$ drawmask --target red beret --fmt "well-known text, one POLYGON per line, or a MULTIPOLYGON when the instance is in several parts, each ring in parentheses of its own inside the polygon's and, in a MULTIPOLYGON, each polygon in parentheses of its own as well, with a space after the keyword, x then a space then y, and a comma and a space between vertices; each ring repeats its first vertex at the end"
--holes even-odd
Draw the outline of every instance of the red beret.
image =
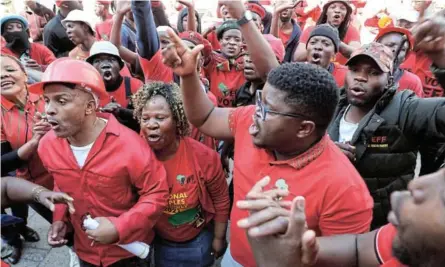
POLYGON ((179 37, 184 40, 188 41, 194 44, 195 45, 204 45, 203 54, 205 56, 210 55, 212 52, 212 47, 209 41, 205 39, 202 35, 196 32, 192 31, 184 31, 179 34, 179 37))
POLYGON ((268 42, 274 53, 276 57, 279 61, 280 63, 283 62, 285 54, 285 49, 281 39, 277 38, 274 36, 270 34, 265 34, 264 37, 268 42))
POLYGON ((245 4, 246 8, 252 12, 256 13, 257 14, 263 19, 266 17, 266 12, 264 8, 260 5, 257 3, 255 3, 249 2, 245 4))

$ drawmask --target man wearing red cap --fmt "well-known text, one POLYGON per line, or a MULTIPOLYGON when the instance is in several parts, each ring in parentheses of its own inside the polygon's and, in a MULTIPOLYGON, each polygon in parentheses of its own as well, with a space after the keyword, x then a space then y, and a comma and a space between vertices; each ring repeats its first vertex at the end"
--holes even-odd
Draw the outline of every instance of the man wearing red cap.
POLYGON ((68 38, 67 34, 62 22, 71 11, 76 9, 83 10, 82 0, 75 0, 67 1, 61 0, 56 2, 56 4, 59 8, 57 15, 48 22, 45 26, 43 33, 43 39, 45 46, 49 48, 54 54, 58 58, 62 57, 67 56, 70 51, 75 47, 74 43, 68 38))
POLYGON ((271 34, 281 39, 286 48, 286 52, 284 62, 291 62, 293 55, 297 48, 299 41, 301 33, 301 29, 297 22, 292 18, 294 14, 293 5, 289 5, 287 0, 277 0, 275 3, 275 9, 273 15, 271 27, 271 34))
POLYGON ((98 18, 99 16, 100 22, 96 23, 95 29, 96 35, 96 39, 100 41, 100 40, 109 41, 111 33, 112 26, 113 20, 113 16, 110 12, 110 6, 112 1, 110 0, 96 0, 95 7, 95 13, 98 18))
MULTIPOLYGON (((403 90, 408 89, 416 93, 417 97, 423 97, 424 95, 421 82, 418 76, 408 71, 403 70, 400 66, 408 59, 412 52, 414 45, 414 40, 411 35, 410 31, 403 28, 393 27, 388 27, 381 29, 375 39, 375 41, 380 43, 386 46, 391 49, 395 57, 397 56, 397 58, 394 58, 394 78, 394 82, 399 84, 398 90, 403 90)), ((415 66, 411 66, 411 70, 412 68, 415 66)))
POLYGON ((168 194, 165 169, 161 163, 157 161, 149 146, 134 132, 117 122, 112 114, 97 114, 98 102, 108 97, 102 78, 97 70, 87 62, 65 58, 57 60, 50 65, 42 77, 42 82, 29 87, 31 92, 43 94, 46 104, 46 119, 53 127, 42 139, 38 151, 44 165, 54 178, 55 191, 63 191, 74 199, 75 214, 68 214, 66 205, 56 205, 52 224, 48 236, 48 241, 51 246, 60 246, 66 244, 65 234, 74 230, 74 247, 82 267, 109 266, 113 264, 120 266, 149 266, 148 261, 138 258, 116 245, 140 241, 150 244, 154 236, 153 227, 166 205, 168 194), (84 231, 83 220, 89 215, 99 223, 98 229, 84 231))

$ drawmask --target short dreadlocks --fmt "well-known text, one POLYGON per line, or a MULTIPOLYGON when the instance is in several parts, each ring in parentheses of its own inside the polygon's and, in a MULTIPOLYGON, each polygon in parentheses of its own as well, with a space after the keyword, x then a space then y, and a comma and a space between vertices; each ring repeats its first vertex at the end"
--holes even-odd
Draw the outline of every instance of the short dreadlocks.
POLYGON ((161 96, 165 98, 172 112, 173 118, 176 123, 177 133, 179 136, 183 137, 188 135, 190 131, 190 126, 185 114, 182 100, 179 87, 174 83, 152 82, 142 86, 132 97, 132 101, 134 108, 134 117, 141 123, 142 111, 146 105, 149 100, 156 96, 161 96))

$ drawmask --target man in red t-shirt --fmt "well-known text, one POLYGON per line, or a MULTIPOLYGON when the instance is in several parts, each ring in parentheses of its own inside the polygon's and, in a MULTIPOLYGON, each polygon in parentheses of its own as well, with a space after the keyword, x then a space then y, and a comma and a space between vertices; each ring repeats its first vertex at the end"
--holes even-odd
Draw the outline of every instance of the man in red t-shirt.
POLYGON ((308 40, 306 49, 308 53, 307 56, 307 62, 312 64, 317 65, 326 69, 332 74, 336 82, 338 87, 341 88, 344 86, 347 69, 346 67, 337 63, 333 63, 335 55, 338 51, 340 45, 340 41, 338 35, 338 30, 328 24, 323 24, 315 27, 312 31, 308 40))
POLYGON ((110 15, 110 8, 111 0, 96 0, 95 7, 95 12, 96 16, 98 16, 100 20, 100 22, 96 23, 95 30, 96 34, 96 38, 99 42, 101 40, 108 41, 110 40, 111 30, 113 22, 113 17, 111 13, 110 15))
MULTIPOLYGON (((331 235, 339 233, 360 233, 368 231, 372 215, 372 200, 363 181, 354 168, 335 146, 326 134, 326 128, 336 107, 338 99, 337 87, 333 78, 326 70, 307 64, 287 64, 274 68, 278 63, 272 50, 253 22, 249 21, 241 26, 242 31, 253 61, 257 62, 258 57, 271 58, 275 61, 262 93, 258 92, 256 105, 232 109, 214 107, 199 87, 199 75, 196 71, 196 57, 201 49, 197 48, 191 51, 185 47, 178 37, 171 33, 171 38, 174 45, 171 56, 165 58, 165 63, 173 68, 174 72, 182 78, 181 86, 185 109, 188 119, 203 132, 218 139, 235 140, 234 190, 234 201, 244 199, 251 187, 262 177, 269 175, 273 183, 270 188, 289 190, 290 195, 306 195, 315 201, 308 211, 311 218, 307 224, 321 235, 331 235), (176 59, 180 55, 180 63, 176 59)), ((229 266, 235 262, 247 267, 256 265, 244 232, 237 225, 231 224, 231 246, 227 253, 233 255, 235 261, 222 262, 222 266, 229 266)), ((245 15, 245 9, 241 1, 228 0, 224 2, 237 20, 245 15)), ((231 216, 233 222, 248 214, 234 206, 231 216)))
POLYGON ((393 193, 391 199, 393 210, 389 216, 390 223, 370 233, 358 235, 349 235, 315 238, 315 233, 305 226, 308 203, 301 197, 294 198, 289 216, 289 221, 283 219, 282 215, 285 209, 266 201, 271 192, 263 192, 262 188, 267 186, 269 179, 264 179, 257 183, 248 194, 247 201, 240 201, 236 204, 246 210, 256 212, 249 217, 242 220, 248 223, 237 222, 245 228, 256 257, 256 262, 262 266, 278 266, 282 267, 309 266, 353 266, 410 267, 445 266, 445 238, 445 210, 443 193, 445 189, 445 167, 437 172, 411 181, 409 187, 410 191, 397 192, 393 193), (270 265, 280 261, 279 265, 270 265))
MULTIPOLYGON (((327 23, 338 29, 339 35, 341 41, 339 51, 336 56, 336 62, 344 65, 352 52, 356 49, 360 47, 360 36, 359 31, 350 24, 352 9, 348 1, 342 0, 330 0, 323 6, 323 11, 316 25, 327 23)), ((306 45, 310 33, 313 29, 313 27, 307 27, 301 35, 298 46, 293 57, 293 61, 305 61, 307 56, 306 45)))
POLYGON ((17 15, 9 15, 1 18, 1 31, 3 39, 1 47, 1 53, 17 57, 23 63, 26 68, 30 68, 39 71, 44 71, 48 65, 56 59, 53 53, 46 47, 38 43, 30 43, 29 38, 29 25, 27 21, 24 17, 17 15))

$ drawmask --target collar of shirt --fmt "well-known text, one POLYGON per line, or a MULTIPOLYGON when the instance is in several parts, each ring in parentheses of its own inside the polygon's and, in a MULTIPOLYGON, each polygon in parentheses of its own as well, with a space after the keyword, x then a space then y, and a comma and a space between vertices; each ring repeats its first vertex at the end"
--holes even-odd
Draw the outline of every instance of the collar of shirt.
POLYGON ((224 72, 230 72, 233 68, 237 71, 240 71, 244 69, 244 60, 243 55, 244 57, 244 52, 241 52, 240 55, 239 54, 237 58, 232 59, 228 59, 221 54, 223 53, 214 53, 218 56, 215 56, 217 70, 224 72))
POLYGON ((120 124, 117 120, 112 114, 106 113, 97 113, 97 117, 99 118, 106 119, 108 122, 105 128, 106 135, 107 134, 112 134, 118 136, 120 136, 119 126, 120 124))
MULTIPOLYGON (((2 108, 7 110, 8 111, 12 109, 14 107, 16 107, 16 104, 8 100, 4 97, 2 95, 1 100, 1 104, 2 108)), ((25 109, 28 104, 34 104, 40 100, 42 98, 38 95, 34 94, 28 92, 28 97, 27 102, 25 105, 25 109)))
POLYGON ((328 139, 328 135, 325 135, 322 139, 305 152, 304 153, 299 155, 294 158, 288 160, 280 161, 273 160, 269 163, 272 165, 289 165, 294 168, 298 170, 302 169, 308 165, 320 156, 324 150, 327 144, 328 139))
MULTIPOLYGON (((250 91, 251 82, 247 82, 241 86, 237 92, 236 97, 236 104, 237 106, 241 106, 254 105, 255 103, 255 98, 256 94, 251 94, 250 91)), ((257 90, 261 90, 263 88, 264 84, 262 84, 258 86, 257 90)))

